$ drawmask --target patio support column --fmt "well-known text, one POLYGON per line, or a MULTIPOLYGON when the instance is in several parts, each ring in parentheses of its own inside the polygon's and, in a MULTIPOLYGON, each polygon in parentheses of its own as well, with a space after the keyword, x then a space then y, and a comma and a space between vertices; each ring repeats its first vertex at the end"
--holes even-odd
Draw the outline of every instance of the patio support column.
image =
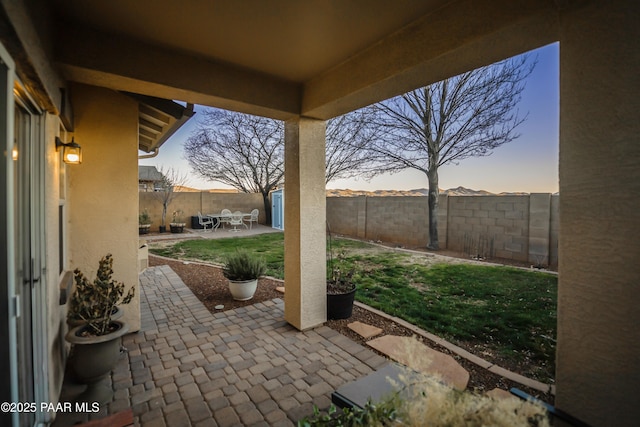
POLYGON ((325 121, 301 117, 285 122, 285 222, 285 320, 300 330, 305 330, 326 322, 326 236, 325 149, 325 121))
POLYGON ((593 426, 636 426, 640 417, 638 394, 640 390, 640 271, 638 259, 640 254, 640 169, 637 164, 640 157, 640 73, 639 27, 640 3, 620 0, 605 2, 586 2, 561 14, 560 63, 560 225, 559 248, 558 329, 556 380, 557 387, 556 406, 593 426))

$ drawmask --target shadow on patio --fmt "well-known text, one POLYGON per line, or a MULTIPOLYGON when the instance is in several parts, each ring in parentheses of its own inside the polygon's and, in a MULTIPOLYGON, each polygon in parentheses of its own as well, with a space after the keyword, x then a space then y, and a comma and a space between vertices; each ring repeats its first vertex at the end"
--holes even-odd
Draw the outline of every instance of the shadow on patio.
MULTIPOLYGON (((284 302, 278 299, 214 314, 210 313, 168 266, 151 267, 140 275, 142 331, 123 337, 123 344, 127 350, 122 356, 109 381, 114 391, 114 399, 94 414, 61 413, 53 426, 62 427, 120 412, 132 408, 136 424, 147 426, 218 426, 251 425, 276 426, 295 425, 297 420, 312 413, 313 404, 326 409, 330 404, 330 393, 341 385, 376 370, 387 363, 385 359, 325 326, 304 332, 298 331, 284 321, 284 302)), ((82 389, 66 379, 60 401, 71 401, 82 389)))

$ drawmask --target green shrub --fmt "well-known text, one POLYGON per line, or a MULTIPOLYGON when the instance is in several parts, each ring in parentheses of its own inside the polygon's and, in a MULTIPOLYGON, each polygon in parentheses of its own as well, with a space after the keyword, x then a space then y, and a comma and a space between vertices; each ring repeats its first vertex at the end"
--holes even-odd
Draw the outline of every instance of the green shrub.
POLYGON ((244 250, 237 250, 237 251, 227 256, 223 268, 223 274, 228 280, 238 281, 253 280, 264 274, 266 270, 266 264, 263 259, 255 256, 244 250))

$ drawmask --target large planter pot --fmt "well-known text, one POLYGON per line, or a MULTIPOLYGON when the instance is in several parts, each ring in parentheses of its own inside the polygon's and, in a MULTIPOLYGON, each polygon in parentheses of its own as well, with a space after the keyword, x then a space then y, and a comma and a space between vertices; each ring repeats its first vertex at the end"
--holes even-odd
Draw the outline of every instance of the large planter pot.
POLYGON ((150 230, 151 225, 149 224, 142 224, 140 225, 139 226, 139 235, 148 234, 150 230))
POLYGON ((78 397, 79 401, 107 403, 113 395, 112 389, 99 384, 114 368, 120 355, 121 337, 129 331, 128 325, 119 321, 115 321, 111 323, 117 325, 117 329, 109 334, 98 336, 81 336, 82 332, 89 326, 83 325, 75 327, 68 332, 65 339, 73 345, 73 352, 70 362, 77 379, 80 383, 87 384, 87 389, 78 397))
POLYGON ((356 289, 354 286, 354 289, 348 293, 334 294, 327 294, 327 316, 328 320, 345 319, 351 317, 352 313, 356 289))
POLYGON ((184 231, 185 223, 171 223, 170 225, 170 229, 171 233, 183 233, 184 231))
POLYGON ((252 280, 240 281, 235 281, 229 280, 229 288, 232 295, 235 300, 243 301, 250 300, 254 295, 257 288, 257 278, 252 280))

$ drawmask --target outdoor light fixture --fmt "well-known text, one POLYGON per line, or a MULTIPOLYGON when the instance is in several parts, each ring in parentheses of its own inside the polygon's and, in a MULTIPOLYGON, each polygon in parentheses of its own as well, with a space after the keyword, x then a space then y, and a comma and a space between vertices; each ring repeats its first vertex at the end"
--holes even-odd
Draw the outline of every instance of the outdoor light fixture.
POLYGON ((80 164, 82 161, 82 150, 80 144, 76 144, 73 137, 71 143, 63 143, 59 137, 56 137, 55 141, 56 145, 56 151, 59 147, 63 147, 63 161, 68 164, 80 164))

